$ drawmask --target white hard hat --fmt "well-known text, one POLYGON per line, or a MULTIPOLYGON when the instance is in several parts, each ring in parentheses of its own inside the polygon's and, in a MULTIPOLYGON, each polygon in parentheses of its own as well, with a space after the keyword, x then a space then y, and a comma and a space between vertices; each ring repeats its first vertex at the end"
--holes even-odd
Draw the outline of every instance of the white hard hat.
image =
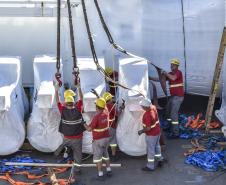
POLYGON ((140 105, 141 106, 146 107, 150 107, 152 104, 151 100, 147 98, 142 99, 139 103, 140 105))

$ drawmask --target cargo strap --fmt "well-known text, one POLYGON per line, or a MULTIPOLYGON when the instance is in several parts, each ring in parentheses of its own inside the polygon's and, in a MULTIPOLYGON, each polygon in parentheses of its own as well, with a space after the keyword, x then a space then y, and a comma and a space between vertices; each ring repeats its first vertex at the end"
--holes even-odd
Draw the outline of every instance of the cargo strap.
MULTIPOLYGON (((45 177, 49 175, 48 173, 45 173, 41 175, 36 175, 32 174, 27 171, 25 171, 21 172, 11 173, 14 175, 26 175, 28 179, 33 180, 37 180, 36 182, 27 182, 17 181, 12 178, 9 172, 4 175, 0 176, 0 179, 8 181, 11 185, 46 185, 49 183, 44 183, 38 180, 38 179, 45 177)), ((69 168, 53 168, 53 170, 55 174, 64 173, 69 168)), ((58 182, 59 185, 66 185, 68 184, 68 180, 66 179, 59 179, 58 182)))
POLYGON ((202 151, 206 151, 205 147, 199 144, 198 139, 193 139, 192 138, 191 143, 193 147, 193 148, 190 149, 186 152, 183 154, 186 156, 192 155, 194 153, 202 151))
MULTIPOLYGON (((98 0, 94 0, 94 3, 96 7, 101 23, 104 30, 108 38, 109 42, 112 46, 114 48, 120 52, 127 55, 131 57, 145 60, 150 61, 146 59, 133 54, 127 51, 122 47, 120 45, 116 44, 111 34, 105 21, 100 8, 98 2, 98 0)), ((166 76, 164 75, 159 74, 159 72, 158 73, 159 75, 159 78, 163 80, 160 80, 160 82, 162 88, 167 98, 166 84, 166 80, 164 80, 164 78, 167 79, 166 78, 162 76, 166 76), (165 85, 164 83, 165 81, 165 85)), ((157 69, 155 70, 160 71, 161 69, 151 62, 149 63, 154 66, 157 69)), ((118 85, 117 83, 116 85, 118 85)))
MULTIPOLYGON (((0 179, 3 180, 7 181, 12 185, 47 185, 50 183, 45 183, 38 180, 39 181, 33 182, 29 182, 17 181, 12 178, 9 173, 7 173, 3 176, 0 176, 0 179)), ((66 179, 58 179, 57 181, 59 185, 67 185, 71 183, 66 179)), ((33 180, 36 179, 40 179, 38 178, 33 178, 33 180)))
MULTIPOLYGON (((137 92, 144 97, 144 95, 138 90, 132 89, 121 84, 117 82, 111 78, 109 76, 105 71, 100 65, 98 61, 98 59, 95 49, 93 40, 89 24, 87 13, 86 9, 85 0, 81 0, 82 4, 83 13, 85 21, 86 28, 88 36, 89 41, 92 54, 95 65, 96 63, 97 69, 102 75, 104 75, 107 81, 112 83, 116 85, 117 86, 121 87, 125 89, 135 91, 137 92)), ((116 47, 119 48, 119 46, 116 47)))

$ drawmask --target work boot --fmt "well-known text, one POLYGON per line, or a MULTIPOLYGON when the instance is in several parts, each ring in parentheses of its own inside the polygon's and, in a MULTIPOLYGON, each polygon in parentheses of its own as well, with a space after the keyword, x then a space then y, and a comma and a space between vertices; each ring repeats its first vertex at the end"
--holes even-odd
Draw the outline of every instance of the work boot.
POLYGON ((175 139, 179 138, 179 135, 175 135, 175 134, 171 132, 172 133, 168 133, 167 138, 170 139, 175 139))
POLYGON ((151 169, 146 166, 147 167, 144 167, 140 170, 145 171, 150 172, 155 170, 153 169, 151 169))
POLYGON ((103 176, 96 175, 98 176, 95 178, 95 180, 100 181, 104 181, 105 179, 105 177, 103 176))
POLYGON ((113 162, 117 162, 119 158, 117 155, 115 155, 111 157, 111 161, 113 162))
POLYGON ((163 166, 164 162, 162 161, 158 161, 158 162, 157 166, 161 168, 163 166))
POLYGON ((112 175, 112 171, 107 171, 106 174, 107 177, 111 177, 112 175))

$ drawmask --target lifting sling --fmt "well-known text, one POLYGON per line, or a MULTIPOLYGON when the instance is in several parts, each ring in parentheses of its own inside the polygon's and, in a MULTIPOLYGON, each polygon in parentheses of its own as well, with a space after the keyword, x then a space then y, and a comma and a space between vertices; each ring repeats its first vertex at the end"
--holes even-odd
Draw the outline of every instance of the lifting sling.
POLYGON ((74 31, 72 19, 71 4, 70 0, 67 0, 68 11, 69 21, 70 34, 71 46, 72 53, 73 63, 73 70, 72 74, 74 75, 74 84, 75 86, 78 85, 79 79, 79 69, 77 65, 77 59, 75 47, 74 31))
POLYGON ((57 71, 55 75, 55 77, 60 87, 62 86, 61 76, 60 69, 61 65, 60 67, 60 33, 61 17, 61 0, 57 0, 57 48, 56 67, 57 71))
MULTIPOLYGON (((98 0, 94 0, 94 3, 96 7, 101 23, 104 30, 107 36, 110 43, 114 48, 120 52, 125 54, 131 57, 136 58, 144 59, 148 61, 147 59, 143 58, 142 58, 131 53, 126 51, 126 50, 117 44, 115 42, 106 24, 103 16, 98 3, 98 0)), ((149 63, 154 66, 156 69, 157 70, 160 81, 161 86, 166 97, 167 97, 166 82, 166 80, 160 72, 161 70, 161 68, 160 68, 151 62, 149 63)))
POLYGON ((104 75, 107 81, 111 82, 116 85, 125 89, 135 91, 142 95, 143 96, 144 96, 140 91, 129 88, 117 82, 110 78, 108 74, 105 71, 99 64, 94 45, 92 38, 92 36, 89 24, 86 8, 85 1, 83 0, 81 0, 82 4, 82 6, 85 22, 86 27, 89 41, 92 54, 94 62, 96 65, 97 66, 97 70, 103 75, 104 75))

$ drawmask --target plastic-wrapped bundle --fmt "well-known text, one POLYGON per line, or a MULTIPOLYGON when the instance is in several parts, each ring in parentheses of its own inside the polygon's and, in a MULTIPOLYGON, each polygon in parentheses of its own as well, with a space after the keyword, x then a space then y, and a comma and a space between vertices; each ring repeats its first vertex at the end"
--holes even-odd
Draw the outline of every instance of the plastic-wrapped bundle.
MULTIPOLYGON (((138 136, 137 131, 142 129, 142 117, 144 112, 139 105, 139 102, 143 97, 136 91, 119 88, 119 102, 123 99, 125 100, 125 108, 120 117, 118 121, 117 134, 117 139, 120 150, 124 152, 129 155, 136 156, 142 155, 146 154, 146 144, 144 138, 145 134, 138 136)), ((143 95, 147 97, 149 93, 148 92, 148 68, 147 61, 134 58, 126 58, 128 59, 123 59, 119 61, 119 82, 124 85, 135 90, 140 91, 143 95)))
POLYGON ((23 143, 25 138, 25 134, 24 115, 28 108, 28 103, 24 91, 22 87, 21 74, 21 64, 19 58, 11 58, 0 58, 0 142, 0 155, 6 155, 11 154, 19 150, 19 149, 23 143))
POLYGON ((219 170, 219 169, 224 167, 225 164, 226 166, 226 150, 217 152, 212 151, 198 152, 191 155, 186 158, 185 163, 200 167, 206 171, 215 171, 219 170))
POLYGON ((55 57, 44 56, 42 57, 36 57, 34 60, 34 91, 33 108, 31 116, 28 122, 28 129, 27 127, 28 137, 29 141, 33 147, 40 151, 45 152, 52 152, 56 150, 59 146, 62 143, 63 139, 62 135, 58 131, 60 119, 60 114, 56 106, 55 100, 54 95, 55 97, 55 92, 52 80, 53 81, 56 70, 56 61, 55 57))
MULTIPOLYGON (((92 93, 91 94, 91 89, 95 89, 98 94, 100 95, 105 92, 106 87, 105 84, 105 80, 104 76, 99 73, 95 64, 94 63, 92 58, 79 58, 78 61, 78 65, 80 72, 81 89, 83 94, 83 102, 84 110, 83 117, 87 124, 89 124, 93 117, 96 111, 95 101, 97 97, 92 93)), ((92 132, 89 132, 85 131, 83 135, 83 149, 82 149, 84 153, 92 153, 92 132)), ((99 58, 101 59, 98 59, 100 66, 104 68, 104 59, 99 58)))
MULTIPOLYGON (((226 138, 226 60, 224 59, 223 71, 222 76, 223 85, 222 86, 222 101, 220 109, 215 111, 215 114, 220 121, 224 124, 224 128, 223 126, 222 131, 224 134, 226 138)), ((225 56, 226 58, 226 55, 225 56)))
POLYGON ((184 10, 184 21, 186 45, 185 44, 186 58, 186 70, 187 88, 186 86, 187 93, 203 95, 208 96, 210 91, 211 86, 214 72, 214 68, 216 61, 223 29, 224 25, 225 5, 223 0, 191 0, 183 0, 184 10))

